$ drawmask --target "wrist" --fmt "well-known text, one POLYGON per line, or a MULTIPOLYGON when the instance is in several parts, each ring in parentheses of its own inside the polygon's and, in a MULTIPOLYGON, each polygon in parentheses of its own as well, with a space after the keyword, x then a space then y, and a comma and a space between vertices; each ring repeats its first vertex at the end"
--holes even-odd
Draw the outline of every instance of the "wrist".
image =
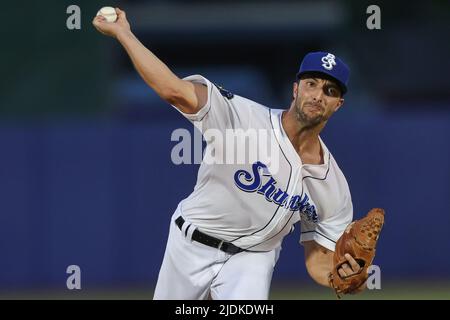
POLYGON ((333 279, 333 274, 332 272, 328 272, 327 275, 327 283, 328 287, 332 288, 330 289, 336 289, 334 288, 333 279))
POLYGON ((133 37, 133 33, 128 29, 120 29, 115 36, 118 41, 123 44, 123 42, 127 40, 128 39, 133 37))

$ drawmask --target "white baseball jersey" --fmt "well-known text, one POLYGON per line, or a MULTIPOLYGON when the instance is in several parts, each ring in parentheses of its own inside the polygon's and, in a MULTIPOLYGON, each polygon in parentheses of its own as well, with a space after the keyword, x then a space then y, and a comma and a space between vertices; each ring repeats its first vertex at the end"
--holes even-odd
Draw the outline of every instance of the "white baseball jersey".
MULTIPOLYGON (((301 241, 313 240, 334 252, 335 243, 353 217, 353 211, 351 197, 347 182, 335 160, 321 139, 320 141, 324 155, 324 164, 319 165, 303 164, 282 126, 281 117, 283 110, 274 110, 250 100, 231 93, 218 87, 202 76, 195 75, 183 79, 206 85, 208 90, 208 98, 206 104, 195 114, 182 114, 201 130, 207 142, 205 153, 211 159, 217 161, 203 161, 199 169, 197 180, 194 190, 188 197, 180 202, 174 216, 181 215, 201 231, 226 241, 230 241, 239 247, 253 251, 266 251, 279 247, 284 236, 290 232, 296 222, 301 221, 301 241), (223 163, 225 154, 230 151, 222 148, 220 139, 208 133, 208 129, 224 135, 227 130, 266 132, 269 139, 276 147, 277 152, 240 163, 223 163), (271 170, 269 164, 278 163, 277 170, 271 170)), ((261 143, 262 139, 257 135, 247 135, 247 147, 242 143, 236 147, 241 150, 261 143)))

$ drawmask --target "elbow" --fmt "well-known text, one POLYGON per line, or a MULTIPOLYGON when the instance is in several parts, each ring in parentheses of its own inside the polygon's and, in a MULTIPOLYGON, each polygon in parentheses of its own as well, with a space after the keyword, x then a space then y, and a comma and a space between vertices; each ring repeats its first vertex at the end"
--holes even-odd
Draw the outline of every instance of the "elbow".
POLYGON ((169 87, 160 90, 159 95, 161 98, 170 104, 175 105, 180 101, 181 94, 178 89, 173 87, 169 87))
POLYGON ((330 287, 328 279, 328 273, 318 274, 320 273, 314 273, 308 272, 311 278, 318 284, 322 286, 329 287, 330 287))
POLYGON ((195 113, 196 111, 195 107, 194 107, 192 102, 189 101, 188 96, 183 88, 175 87, 168 87, 161 91, 159 95, 165 101, 171 105, 175 106, 176 108, 185 113, 195 113))
POLYGON ((312 280, 313 280, 318 284, 322 286, 329 287, 330 287, 328 276, 331 271, 328 267, 322 266, 307 265, 306 268, 308 273, 312 280))

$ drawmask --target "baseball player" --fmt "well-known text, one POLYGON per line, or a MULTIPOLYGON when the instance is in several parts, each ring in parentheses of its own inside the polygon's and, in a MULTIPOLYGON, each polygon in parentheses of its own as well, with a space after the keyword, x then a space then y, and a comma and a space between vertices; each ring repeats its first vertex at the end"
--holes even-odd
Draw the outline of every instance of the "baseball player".
MULTIPOLYGON (((353 212, 351 197, 347 182, 331 153, 319 135, 329 119, 343 104, 350 70, 340 59, 331 53, 313 52, 304 57, 292 88, 292 100, 288 110, 274 110, 220 88, 199 74, 180 79, 133 35, 124 11, 117 9, 118 20, 112 23, 99 16, 94 18, 93 24, 102 33, 116 38, 123 46, 141 77, 160 97, 174 107, 205 134, 210 128, 223 133, 227 130, 264 130, 277 147, 277 155, 263 155, 255 161, 240 163, 203 162, 200 167, 197 182, 192 193, 180 202, 172 217, 167 245, 153 299, 268 299, 273 270, 279 256, 283 237, 292 231, 294 225, 300 221, 301 229, 300 243, 304 246, 307 271, 318 284, 329 286, 328 278, 332 268, 332 259, 336 242, 352 220, 353 212), (274 169, 268 164, 277 162, 278 166, 274 169)), ((361 268, 352 256, 346 254, 347 261, 339 269, 339 275, 346 276, 357 273, 361 268)), ((211 148, 217 147, 212 140, 207 140, 206 152, 214 157, 224 156, 219 152, 211 152, 211 148)), ((259 143, 256 138, 250 136, 250 146, 259 143)))

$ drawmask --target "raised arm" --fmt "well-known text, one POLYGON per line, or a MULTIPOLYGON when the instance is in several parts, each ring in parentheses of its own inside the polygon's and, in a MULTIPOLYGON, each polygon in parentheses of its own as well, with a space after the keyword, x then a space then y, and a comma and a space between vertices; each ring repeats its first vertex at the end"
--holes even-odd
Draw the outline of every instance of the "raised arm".
POLYGON ((93 24, 97 30, 103 34, 116 38, 124 48, 132 61, 137 71, 144 80, 162 99, 178 108, 181 112, 192 114, 198 112, 207 100, 207 88, 200 84, 195 84, 191 82, 182 80, 175 75, 170 69, 138 40, 132 32, 126 17, 126 13, 118 8, 115 9, 119 19, 115 22, 107 22, 102 16, 96 16, 93 20, 93 24))

